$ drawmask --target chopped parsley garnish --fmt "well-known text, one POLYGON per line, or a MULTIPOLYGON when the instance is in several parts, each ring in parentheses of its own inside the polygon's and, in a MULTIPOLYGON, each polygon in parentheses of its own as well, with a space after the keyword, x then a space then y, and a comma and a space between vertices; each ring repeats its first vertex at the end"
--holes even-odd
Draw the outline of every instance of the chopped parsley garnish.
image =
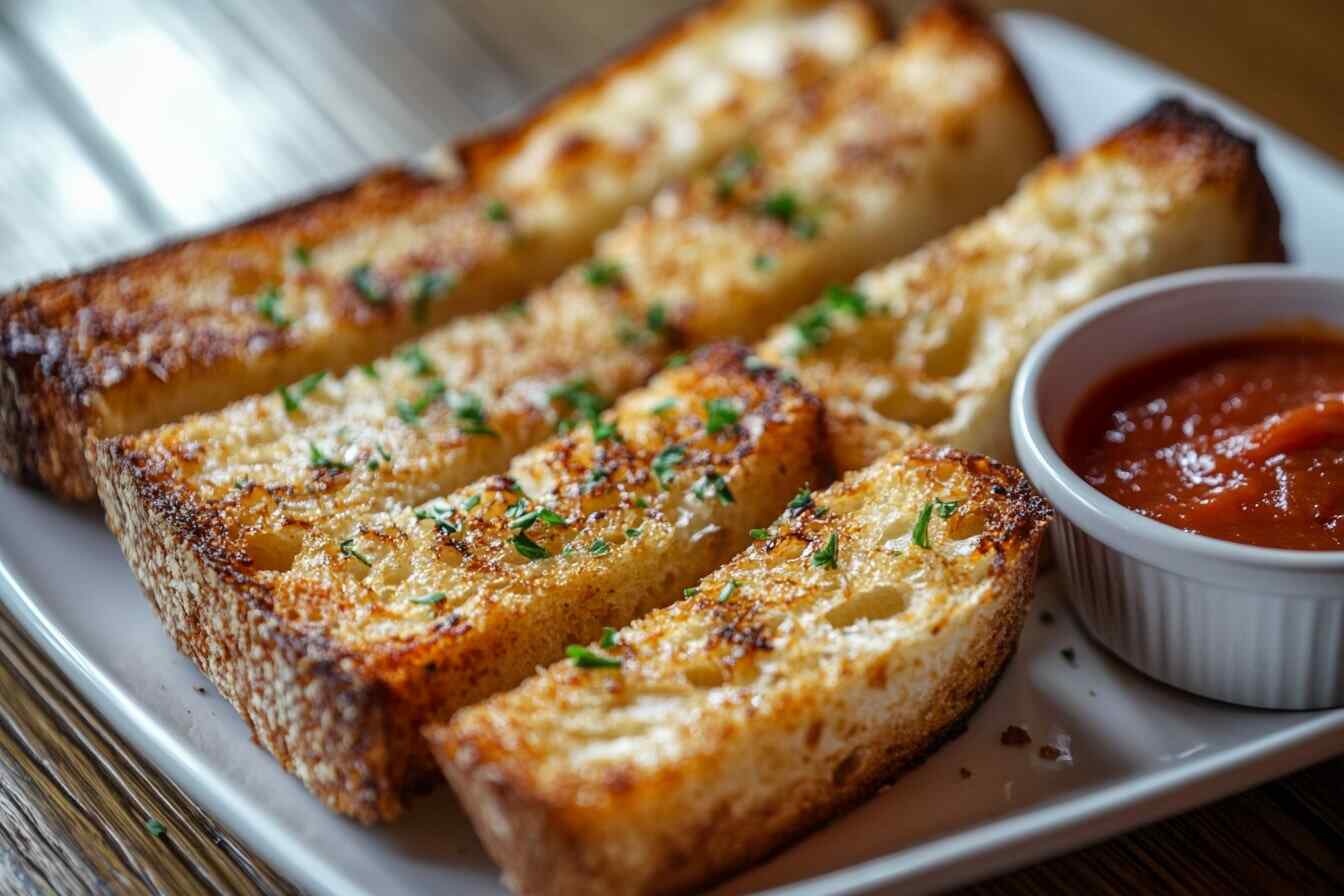
POLYGON ((624 441, 618 430, 614 422, 599 420, 595 420, 592 427, 594 441, 599 442, 606 440, 624 441))
POLYGON ((611 627, 604 627, 601 637, 599 641, 599 646, 605 649, 610 649, 614 647, 619 643, 617 633, 615 629, 611 627))
POLYGON ((499 309, 499 313, 503 316, 527 317, 527 308, 524 300, 520 298, 513 301, 503 306, 499 309))
POLYGON ((446 599, 446 593, 442 591, 438 591, 416 597, 410 598, 410 602, 414 604, 426 606, 436 605, 446 599))
POLYGON ((568 645, 566 649, 566 655, 580 668, 618 668, 622 665, 620 659, 606 656, 581 645, 568 645))
POLYGON ((642 533, 642 528, 626 528, 625 533, 626 537, 631 540, 637 539, 642 533))
POLYGON ((479 495, 472 495, 462 504, 461 511, 464 513, 468 512, 475 508, 480 503, 481 499, 479 495))
POLYGON ((375 380, 380 380, 381 378, 375 366, 371 363, 361 364, 360 367, 361 371, 369 378, 375 380))
POLYGON ((670 369, 686 366, 689 362, 689 356, 683 353, 677 353, 668 357, 665 363, 665 368, 670 369))
POLYGON ((151 818, 146 820, 144 824, 145 828, 149 834, 157 838, 162 837, 166 832, 166 826, 157 819, 151 818))
POLYGON ((420 273, 413 282, 411 297, 411 311, 413 320, 418 323, 424 323, 428 317, 428 311, 430 303, 456 284, 456 275, 449 271, 430 271, 420 273))
POLYGON ((326 454, 315 442, 308 441, 310 465, 317 468, 322 468, 340 471, 347 471, 351 469, 351 465, 337 461, 326 454))
POLYGON ((675 467, 683 463, 686 458, 686 450, 682 445, 672 444, 662 449, 654 458, 651 464, 651 469, 661 486, 666 489, 676 474, 675 467))
POLYGON ((515 516, 508 527, 525 531, 536 522, 540 521, 552 526, 563 527, 568 525, 567 519, 549 508, 542 507, 515 516))
POLYGON ((595 287, 619 287, 623 281, 623 269, 619 263, 597 259, 593 259, 584 267, 584 275, 588 284, 595 287))
POLYGON ((757 253, 752 260, 752 268, 759 272, 768 272, 774 268, 775 262, 773 257, 764 253, 757 253))
POLYGON ((935 504, 931 502, 924 505, 917 516, 911 537, 912 543, 927 550, 931 547, 928 530, 935 504))
POLYGON ((702 500, 708 500, 711 496, 717 497, 722 504, 733 504, 735 499, 725 479, 720 474, 711 471, 707 473, 694 485, 692 490, 696 497, 702 500))
POLYGON ((448 506, 441 504, 415 510, 414 514, 417 519, 433 521, 438 528, 446 533, 451 534, 458 531, 459 527, 451 521, 452 511, 448 506))
POLYGON ((524 532, 519 532, 510 541, 519 554, 531 561, 544 559, 550 556, 549 552, 543 547, 532 540, 524 532))
POLYGON ((734 400, 726 398, 716 398, 705 401, 705 409, 707 414, 706 431, 710 434, 714 434, 737 423, 740 417, 740 411, 737 404, 734 400))
POLYGON ((716 196, 722 201, 730 198, 738 184, 747 177, 759 162, 759 155, 755 147, 748 145, 740 148, 722 162, 715 175, 716 196))
POLYGON ((407 424, 415 424, 430 406, 434 402, 444 395, 446 391, 446 385, 440 380, 434 380, 421 396, 413 401, 398 399, 395 406, 400 419, 407 424))
POLYGON ((802 203, 793 191, 785 189, 770 194, 761 204, 759 209, 762 214, 792 229, 800 236, 806 239, 811 239, 817 236, 819 229, 816 219, 809 215, 804 214, 802 203))
POLYGON ((326 371, 320 371, 306 377, 294 386, 292 393, 289 386, 280 386, 277 391, 281 398, 286 412, 292 413, 300 409, 302 400, 314 391, 326 376, 326 371))
POLYGON ((699 587, 688 587, 683 589, 683 597, 688 598, 692 597, 699 593, 699 587))
POLYGON ((660 416, 674 409, 677 405, 677 399, 669 398, 658 403, 650 408, 650 413, 656 415, 660 416))
POLYGON ((766 528, 754 528, 749 530, 750 537, 754 540, 767 540, 770 536, 770 531, 766 528))
POLYGON ((958 500, 946 500, 935 498, 934 505, 939 517, 944 520, 949 518, 956 510, 962 502, 958 500))
POLYGON ((614 426, 609 426, 599 435, 600 414, 609 404, 607 400, 593 389, 590 381, 585 379, 574 379, 553 388, 548 392, 548 398, 565 403, 574 411, 571 418, 561 420, 557 427, 563 432, 572 429, 582 420, 588 421, 594 427, 594 438, 599 441, 614 436, 616 432, 614 426))
POLYGON ((655 334, 661 333, 664 329, 666 325, 666 307, 659 303, 652 306, 648 311, 646 315, 646 325, 651 332, 655 334))
POLYGON ((717 599, 717 603, 726 603, 740 586, 740 583, 735 580, 729 580, 723 587, 719 593, 717 599))
POLYGON ((291 258, 300 266, 304 268, 310 268, 312 261, 310 248, 302 245, 297 245, 291 251, 291 258))
POLYGON ((834 313, 846 313, 858 319, 865 318, 870 313, 869 300, 865 294, 846 286, 832 285, 824 292, 822 300, 800 313, 793 323, 801 344, 800 352, 814 349, 826 343, 831 337, 833 317, 834 313))
POLYGON ((351 284, 364 301, 371 304, 382 304, 386 302, 388 297, 386 288, 370 265, 366 263, 355 268, 351 273, 349 278, 351 284))
POLYGON ((580 492, 587 494, 594 490, 598 485, 609 477, 610 471, 600 467, 595 467, 589 473, 587 478, 580 486, 580 492))
POLYGON ((281 312, 279 306, 282 300, 281 293, 279 287, 273 285, 266 288, 256 299, 255 306, 258 313, 269 322, 278 328, 286 328, 292 321, 281 312))
POLYGON ((459 430, 465 434, 498 437, 498 433, 486 424, 486 416, 483 405, 479 397, 471 393, 464 392, 455 394, 452 400, 452 407, 457 420, 459 430))
POLYGON ((425 354, 421 346, 413 345, 401 352, 399 356, 401 360, 408 364, 414 376, 432 376, 436 372, 433 364, 425 354))
POLYGON ((642 496, 638 496, 635 500, 635 506, 641 509, 646 509, 650 506, 648 501, 642 496))
POLYGON ((339 549, 341 554, 357 560, 362 563, 367 567, 372 567, 372 562, 355 547, 355 538, 351 537, 344 540, 339 543, 339 549))
POLYGON ((812 566, 819 568, 837 568, 838 552, 838 534, 833 532, 823 549, 813 554, 812 559, 812 566))
POLYGON ((786 508, 786 512, 796 516, 813 505, 813 501, 812 492, 808 489, 802 488, 789 503, 786 508))
POLYGON ((610 552, 610 544, 603 539, 599 538, 592 542, 589 548, 589 553, 594 556, 604 556, 610 552))
POLYGON ((511 212, 508 206, 502 201, 498 199, 493 199, 485 206, 484 215, 487 220, 497 223, 509 223, 511 220, 511 212))

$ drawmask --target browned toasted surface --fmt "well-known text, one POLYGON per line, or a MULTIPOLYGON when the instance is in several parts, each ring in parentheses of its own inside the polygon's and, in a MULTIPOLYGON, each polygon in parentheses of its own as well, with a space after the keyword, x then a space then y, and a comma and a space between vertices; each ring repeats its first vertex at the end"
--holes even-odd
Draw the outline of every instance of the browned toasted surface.
POLYGON ((1034 341, 1063 315, 1107 292, 1142 279, 1189 268, 1242 262, 1283 260, 1278 211, 1250 143, 1228 132, 1215 119, 1166 101, 1133 124, 1084 152, 1044 164, 1004 206, 901 260, 857 279, 849 294, 818 303, 774 331, 758 347, 763 357, 791 368, 826 402, 834 452, 841 469, 857 468, 907 441, 934 441, 1005 458, 1013 456, 1008 429, 1008 397, 1015 372, 1034 341))
POLYGON ((602 422, 552 440, 515 459, 507 473, 446 494, 419 508, 313 522, 303 527, 234 538, 199 509, 180 502, 159 468, 130 461, 113 466, 117 483, 105 498, 110 523, 177 645, 201 666, 250 723, 258 739, 327 804, 369 822, 399 813, 403 791, 432 767, 417 726, 515 683, 574 640, 586 640, 657 605, 743 546, 748 529, 769 519, 799 486, 826 476, 820 407, 806 392, 747 360, 745 350, 720 345, 625 397, 602 422), (520 515, 547 509, 524 528, 520 515))
POLYGON ((879 16, 861 0, 724 0, 699 11, 546 105, 522 125, 440 151, 432 166, 383 170, 350 187, 259 219, 92 271, 24 287, 0 299, 0 470, 42 483, 65 498, 89 498, 94 493, 84 457, 85 438, 133 432, 288 382, 320 368, 342 369, 377 356, 398 342, 448 317, 504 304, 581 256, 624 207, 649 196, 662 181, 707 163, 734 144, 780 101, 852 61, 884 34, 879 16), (668 132, 669 122, 692 123, 693 140, 668 132), (718 79, 723 90, 706 100, 703 78, 718 79))
POLYGON ((922 448, 889 456, 833 486, 797 502, 753 546, 700 582, 695 595, 639 619, 591 651, 617 662, 618 668, 584 668, 569 659, 427 731, 435 752, 511 887, 522 894, 688 892, 772 850, 869 794, 929 748, 975 705, 996 677, 1017 641, 1034 577, 1036 557, 1050 512, 1017 470, 946 449, 922 448))

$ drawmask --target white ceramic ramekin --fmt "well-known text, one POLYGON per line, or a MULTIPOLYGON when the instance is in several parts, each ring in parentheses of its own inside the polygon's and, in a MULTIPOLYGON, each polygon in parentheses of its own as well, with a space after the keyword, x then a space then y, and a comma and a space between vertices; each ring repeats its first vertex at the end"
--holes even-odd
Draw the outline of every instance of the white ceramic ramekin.
POLYGON ((1344 705, 1344 551, 1316 552, 1249 547, 1182 531, 1140 516, 1098 492, 1067 467, 1055 447, 1079 401, 1099 381, 1130 364, 1193 344, 1237 336, 1275 325, 1315 321, 1344 330, 1344 279, 1305 272, 1283 265, 1244 265, 1201 270, 1142 282, 1085 307, 1053 327, 1030 352, 1015 382, 1012 400, 1012 431, 1017 457, 1028 476, 1059 513, 1051 533, 1056 555, 1083 623, 1096 639, 1149 676, 1198 694, 1243 705, 1284 709, 1307 709, 1344 705))

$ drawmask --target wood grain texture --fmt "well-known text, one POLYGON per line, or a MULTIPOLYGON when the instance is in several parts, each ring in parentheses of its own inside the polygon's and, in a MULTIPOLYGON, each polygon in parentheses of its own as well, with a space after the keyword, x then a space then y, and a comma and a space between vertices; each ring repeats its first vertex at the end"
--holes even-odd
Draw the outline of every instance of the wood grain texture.
MULTIPOLYGON (((162 0, 123 0, 94 7, 52 0, 41 4, 0 4, 0 187, 0 287, 42 271, 79 265, 145 244, 183 226, 230 217, 484 121, 564 81, 664 17, 685 7, 688 0, 585 0, 292 0, 266 5, 242 0, 201 0, 193 16, 162 0), (116 58, 98 54, 104 28, 141 28, 141 46, 182 64, 180 92, 166 94, 160 116, 218 101, 216 117, 238 114, 239 94, 251 95, 246 141, 224 129, 198 135, 173 183, 154 176, 156 156, 183 145, 182 124, 155 129, 126 108, 93 109, 116 58)), ((295 893, 294 889, 218 826, 173 784, 137 757, 90 709, 5 612, 0 611, 0 893, 295 893), (151 818, 164 826, 157 837, 146 825, 151 818)), ((966 889, 969 894, 1302 893, 1344 892, 1344 757, 1181 816, 966 889)), ((1220 91, 1344 160, 1344 69, 1336 46, 1344 35, 1344 4, 1336 0, 1185 0, 981 0, 986 8, 1030 8, 1059 15, 1220 91)), ((918 6, 917 0, 893 0, 898 15, 918 6)))

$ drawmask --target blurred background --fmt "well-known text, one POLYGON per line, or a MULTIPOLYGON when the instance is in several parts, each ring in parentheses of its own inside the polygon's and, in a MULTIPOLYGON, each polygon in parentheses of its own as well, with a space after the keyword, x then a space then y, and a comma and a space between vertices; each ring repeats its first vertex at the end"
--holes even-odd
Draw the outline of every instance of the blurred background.
MULTIPOLYGON (((495 120, 603 58, 659 20, 692 4, 686 0, 25 0, 0 0, 0 288, 149 246, 176 235, 209 228, 350 177, 376 161, 402 157, 495 120)), ((1344 3, 1339 0, 1122 0, 1045 0, 1023 3, 983 0, 982 8, 1033 8, 1062 16, 1210 85, 1337 156, 1344 157, 1344 74, 1338 47, 1344 35, 1344 3)), ((913 0, 888 3, 898 18, 919 4, 913 0)))

